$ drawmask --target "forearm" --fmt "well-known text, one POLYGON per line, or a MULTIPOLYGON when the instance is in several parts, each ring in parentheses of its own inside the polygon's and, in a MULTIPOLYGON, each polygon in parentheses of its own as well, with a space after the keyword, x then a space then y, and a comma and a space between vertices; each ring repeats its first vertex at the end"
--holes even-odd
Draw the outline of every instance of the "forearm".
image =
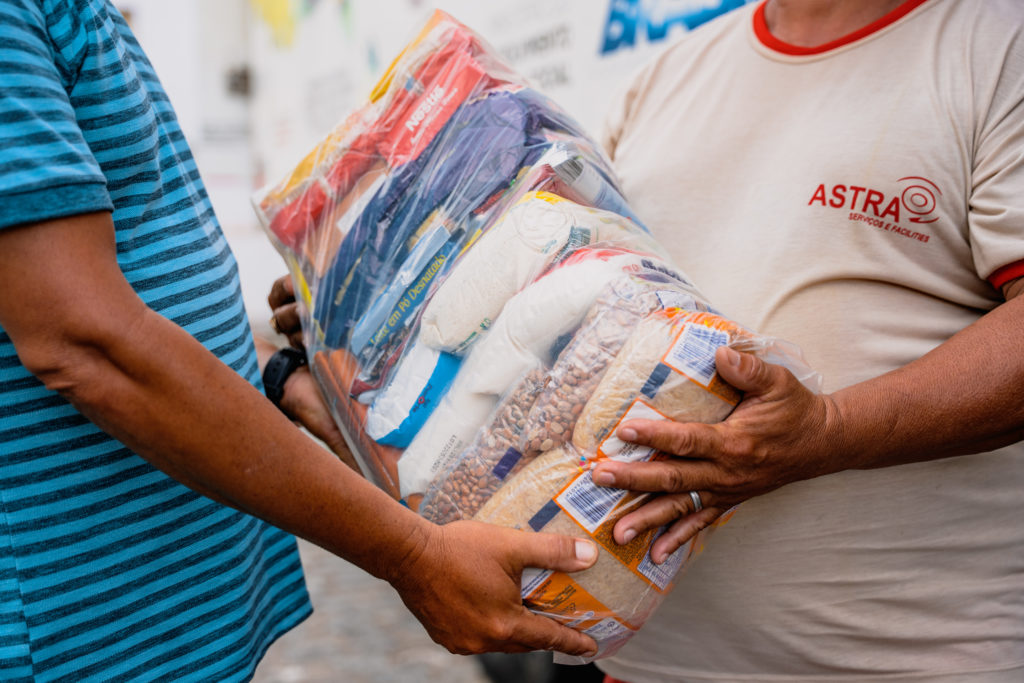
MULTIPOLYGON (((282 412, 326 445, 350 468, 361 475, 361 469, 329 410, 308 365, 305 365, 294 370, 285 381, 279 407, 282 412)), ((270 342, 257 337, 255 341, 260 368, 264 368, 277 348, 270 342)))
POLYGON ((1004 303, 921 358, 900 369, 836 392, 831 397, 835 410, 833 423, 836 448, 832 456, 832 469, 867 469, 991 450, 1024 439, 1024 403, 1020 399, 1020 387, 1024 386, 1024 355, 1019 352, 1024 333, 1024 295, 1004 303))
POLYGON ((137 308, 109 328, 121 333, 90 341, 71 339, 61 351, 62 362, 40 376, 93 422, 173 477, 218 500, 255 515, 326 548, 380 577, 401 564, 407 552, 415 552, 425 522, 353 472, 350 468, 308 438, 254 388, 174 324, 139 304, 137 308))

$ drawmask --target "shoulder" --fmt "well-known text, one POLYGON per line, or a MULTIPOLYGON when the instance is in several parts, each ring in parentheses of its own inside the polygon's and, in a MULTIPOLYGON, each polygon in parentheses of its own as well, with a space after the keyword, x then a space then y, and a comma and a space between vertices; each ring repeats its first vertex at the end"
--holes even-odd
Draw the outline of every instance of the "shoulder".
POLYGON ((648 84, 662 76, 677 73, 679 69, 684 68, 693 61, 709 53, 721 51, 727 53, 735 49, 738 43, 746 44, 748 34, 756 4, 751 3, 706 23, 674 40, 647 62, 634 76, 633 86, 648 84))
MULTIPOLYGON (((69 88, 77 77, 90 42, 88 29, 96 24, 95 18, 103 11, 102 3, 92 0, 0 0, 0 35, 3 39, 3 51, 16 51, 20 55, 14 64, 27 61, 30 66, 33 60, 45 62, 48 68, 43 70, 37 68, 32 72, 34 76, 49 78, 49 69, 55 69, 64 87, 69 88)), ((4 65, 10 67, 13 62, 5 60, 4 65)))
POLYGON ((982 50, 997 50, 1002 46, 1015 42, 1019 44, 1024 36, 1024 3, 1019 0, 933 0, 935 4, 932 20, 940 24, 945 32, 959 35, 961 39, 982 50))
POLYGON ((979 108, 976 113, 979 123, 994 123, 1002 119, 1024 99, 1024 3, 1019 0, 945 0, 943 4, 947 7, 946 30, 958 32, 964 53, 956 57, 964 61, 958 68, 967 70, 968 87, 972 89, 975 103, 979 108))
POLYGON ((618 88, 606 117, 602 139, 607 150, 613 154, 621 133, 628 127, 637 113, 664 106, 681 81, 685 81, 690 73, 704 64, 727 58, 747 43, 747 34, 756 4, 752 3, 718 17, 675 39, 632 73, 618 88))
POLYGON ((970 4, 974 5, 979 14, 992 18, 1005 27, 1008 23, 1019 31, 1024 24, 1024 4, 1016 0, 971 0, 970 4))

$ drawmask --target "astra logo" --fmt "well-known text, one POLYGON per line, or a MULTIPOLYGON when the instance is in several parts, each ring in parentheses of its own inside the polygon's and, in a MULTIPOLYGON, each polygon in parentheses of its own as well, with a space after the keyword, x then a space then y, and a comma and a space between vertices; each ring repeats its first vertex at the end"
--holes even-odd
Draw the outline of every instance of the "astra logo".
POLYGON ((922 177, 913 176, 902 178, 898 181, 906 184, 901 194, 901 203, 911 215, 910 221, 916 223, 933 223, 939 218, 932 215, 937 205, 936 193, 941 196, 941 192, 935 184, 922 177))
POLYGON ((601 54, 607 55, 623 48, 632 48, 645 37, 650 43, 664 40, 672 27, 677 26, 690 30, 728 11, 739 7, 751 0, 611 0, 608 19, 605 26, 601 54))
POLYGON ((925 178, 917 176, 899 178, 900 188, 898 194, 888 194, 881 191, 863 186, 840 184, 830 185, 822 183, 816 188, 808 204, 846 210, 872 216, 878 219, 892 221, 896 223, 906 220, 913 223, 924 224, 935 222, 939 218, 933 214, 937 205, 937 196, 942 193, 933 182, 925 178))

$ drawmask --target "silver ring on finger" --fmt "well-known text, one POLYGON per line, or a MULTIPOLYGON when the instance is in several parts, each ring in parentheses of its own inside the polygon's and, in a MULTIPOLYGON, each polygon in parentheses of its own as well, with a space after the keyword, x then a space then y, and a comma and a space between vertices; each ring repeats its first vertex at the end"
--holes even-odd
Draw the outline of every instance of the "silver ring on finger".
POLYGON ((703 506, 700 495, 697 491, 690 491, 689 495, 693 504, 694 508, 693 512, 696 513, 702 510, 703 506))

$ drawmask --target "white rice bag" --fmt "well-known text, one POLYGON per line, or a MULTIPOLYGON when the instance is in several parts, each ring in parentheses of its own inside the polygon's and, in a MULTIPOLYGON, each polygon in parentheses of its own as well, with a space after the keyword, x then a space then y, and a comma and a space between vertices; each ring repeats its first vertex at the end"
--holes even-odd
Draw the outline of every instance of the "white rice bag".
POLYGON ((448 278, 442 283, 425 308, 421 322, 420 339, 435 348, 453 353, 463 353, 495 320, 507 301, 566 253, 593 243, 642 238, 643 231, 630 220, 616 214, 583 206, 546 191, 534 191, 526 194, 501 217, 461 258, 448 278))

